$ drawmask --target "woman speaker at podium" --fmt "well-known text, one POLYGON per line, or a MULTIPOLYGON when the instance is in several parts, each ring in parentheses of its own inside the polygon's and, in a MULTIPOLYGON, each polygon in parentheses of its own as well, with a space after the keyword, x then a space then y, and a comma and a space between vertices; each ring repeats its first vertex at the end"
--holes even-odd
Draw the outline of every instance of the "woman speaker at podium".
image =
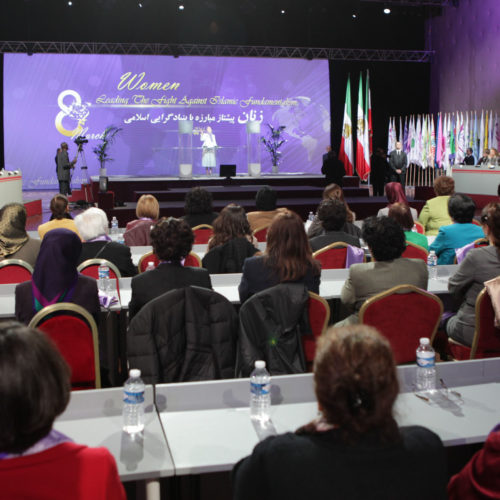
POLYGON ((216 165, 216 154, 215 154, 217 146, 216 138, 212 131, 211 127, 209 125, 205 131, 201 133, 200 138, 202 142, 202 166, 205 167, 207 176, 212 174, 212 170, 216 165))

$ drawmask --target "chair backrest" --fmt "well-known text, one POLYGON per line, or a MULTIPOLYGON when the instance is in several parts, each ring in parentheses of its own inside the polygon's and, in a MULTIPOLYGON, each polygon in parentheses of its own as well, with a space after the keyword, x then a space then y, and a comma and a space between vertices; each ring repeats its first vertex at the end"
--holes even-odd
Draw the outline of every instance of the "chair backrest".
POLYGON ((365 301, 360 310, 359 317, 359 322, 377 328, 389 341, 393 350, 396 363, 415 362, 416 352, 421 337, 429 337, 432 343, 440 321, 443 310, 443 304, 438 297, 412 285, 399 285, 376 295, 365 301))
POLYGON ((489 240, 486 238, 479 238, 473 242, 474 244, 474 248, 478 248, 482 247, 489 246, 489 240))
POLYGON ((344 242, 335 242, 325 247, 320 249, 313 253, 313 257, 319 261, 320 261, 322 269, 342 269, 346 267, 347 253, 347 248, 348 244, 344 242))
POLYGON ((255 237, 258 242, 266 242, 267 232, 270 226, 270 224, 266 224, 255 229, 252 233, 253 237, 255 237))
POLYGON ((0 284, 15 284, 31 280, 33 271, 31 265, 24 261, 19 259, 5 259, 0 262, 0 284))
POLYGON ((188 255, 184 261, 184 266, 197 267, 202 267, 202 262, 200 258, 196 253, 191 251, 188 255))
POLYGON ((425 229, 423 225, 419 222, 418 221, 414 221, 414 225, 416 230, 419 234, 425 234, 425 229))
POLYGON ((89 259, 81 263, 77 268, 78 272, 84 275, 92 277, 98 280, 99 276, 98 273, 98 269, 100 265, 105 265, 109 267, 110 273, 110 278, 117 280, 117 288, 118 286, 118 280, 122 277, 120 272, 116 266, 111 262, 105 259, 89 259))
POLYGON ((206 244, 209 240, 213 234, 213 226, 206 224, 202 224, 192 228, 194 235, 195 239, 194 240, 194 244, 206 244))
POLYGON ((312 333, 308 334, 302 335, 302 342, 306 363, 311 363, 314 359, 316 348, 316 341, 326 330, 330 317, 330 308, 328 302, 323 298, 313 292, 309 291, 308 310, 308 318, 312 333))
POLYGON ((476 300, 475 309, 475 331, 471 349, 470 359, 476 359, 494 357, 500 356, 500 330, 494 326, 495 315, 490 296, 485 287, 479 294, 476 300))
POLYGON ((74 389, 89 389, 101 387, 98 335, 96 323, 88 311, 76 304, 63 302, 45 307, 34 316, 28 326, 40 329, 51 338, 70 367, 71 371, 71 384, 74 389))
POLYGON ((421 259, 427 262, 428 252, 425 248, 412 242, 406 241, 406 248, 403 253, 401 257, 408 258, 416 258, 421 259))
POLYGON ((481 226, 481 223, 477 220, 473 218, 471 222, 476 225, 479 226, 481 226))
POLYGON ((154 263, 154 267, 156 268, 160 262, 159 258, 152 252, 148 252, 140 257, 138 264, 138 272, 140 273, 145 272, 150 261, 154 263))

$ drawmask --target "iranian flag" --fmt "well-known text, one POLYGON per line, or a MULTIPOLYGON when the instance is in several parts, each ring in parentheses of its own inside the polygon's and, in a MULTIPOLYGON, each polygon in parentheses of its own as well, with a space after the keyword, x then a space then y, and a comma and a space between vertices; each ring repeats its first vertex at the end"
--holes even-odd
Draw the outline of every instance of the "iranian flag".
POLYGON ((356 168, 358 175, 362 180, 366 180, 370 172, 370 161, 368 129, 368 124, 367 117, 365 113, 362 79, 362 74, 360 73, 359 83, 358 100, 357 125, 356 165, 356 168))
POLYGON ((352 130, 351 107, 351 98, 350 77, 349 75, 347 83, 345 104, 344 111, 344 117, 341 142, 339 154, 339 160, 343 162, 346 171, 346 175, 351 176, 353 175, 353 166, 354 160, 353 149, 352 130))
POLYGON ((371 98, 371 94, 369 82, 369 71, 367 71, 366 90, 366 94, 365 105, 367 109, 368 128, 369 146, 369 150, 370 158, 373 151, 373 141, 372 143, 373 136, 372 113, 371 98))

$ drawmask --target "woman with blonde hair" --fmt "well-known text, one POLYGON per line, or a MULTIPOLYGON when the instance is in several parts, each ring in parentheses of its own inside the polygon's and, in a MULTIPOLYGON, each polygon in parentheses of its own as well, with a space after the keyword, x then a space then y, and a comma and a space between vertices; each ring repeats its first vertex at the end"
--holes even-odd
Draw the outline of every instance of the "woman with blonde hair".
POLYGON ((159 217, 159 204, 157 199, 153 195, 147 194, 141 196, 137 202, 136 211, 136 219, 127 223, 125 232, 123 234, 126 245, 131 246, 151 246, 150 232, 153 225, 155 224, 159 217))

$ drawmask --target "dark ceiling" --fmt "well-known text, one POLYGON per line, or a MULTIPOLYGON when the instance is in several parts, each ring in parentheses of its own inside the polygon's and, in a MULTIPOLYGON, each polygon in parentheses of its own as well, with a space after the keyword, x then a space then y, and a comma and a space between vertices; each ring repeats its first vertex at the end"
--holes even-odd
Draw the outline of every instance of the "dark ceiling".
POLYGON ((68 7, 68 0, 1 0, 0 15, 0 40, 147 42, 330 47, 425 49, 425 19, 437 12, 436 7, 392 6, 392 14, 383 14, 383 3, 366 3, 359 0, 129 0, 72 0, 73 5, 68 7), (178 10, 181 3, 185 9, 178 10))

